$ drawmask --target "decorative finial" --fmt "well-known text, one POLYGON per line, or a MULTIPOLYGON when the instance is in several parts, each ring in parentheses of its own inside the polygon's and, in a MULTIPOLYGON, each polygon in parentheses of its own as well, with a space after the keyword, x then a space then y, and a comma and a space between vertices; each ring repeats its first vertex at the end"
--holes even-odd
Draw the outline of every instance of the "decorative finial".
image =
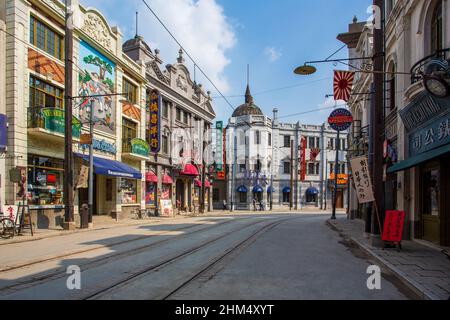
POLYGON ((179 64, 181 64, 185 62, 185 60, 183 56, 183 51, 181 47, 179 51, 179 56, 177 60, 179 64))
POLYGON ((357 23, 358 21, 358 19, 356 15, 355 15, 353 19, 353 23, 357 23))

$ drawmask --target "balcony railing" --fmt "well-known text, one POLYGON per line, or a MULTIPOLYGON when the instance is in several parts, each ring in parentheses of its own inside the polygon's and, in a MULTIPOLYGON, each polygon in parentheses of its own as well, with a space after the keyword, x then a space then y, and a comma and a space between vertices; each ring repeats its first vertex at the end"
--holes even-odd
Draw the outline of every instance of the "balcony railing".
POLYGON ((425 68, 428 63, 433 60, 439 59, 443 60, 447 59, 450 48, 445 49, 439 50, 432 54, 422 59, 415 64, 414 65, 411 69, 411 84, 413 84, 419 82, 422 78, 423 73, 425 72, 425 68))

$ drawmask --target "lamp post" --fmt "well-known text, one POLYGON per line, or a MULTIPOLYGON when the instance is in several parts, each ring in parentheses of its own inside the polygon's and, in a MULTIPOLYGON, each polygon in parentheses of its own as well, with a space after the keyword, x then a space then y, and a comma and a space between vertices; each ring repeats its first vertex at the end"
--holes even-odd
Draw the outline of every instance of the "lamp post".
POLYGON ((74 218, 74 190, 73 186, 74 182, 73 167, 73 149, 72 126, 72 102, 73 85, 72 81, 73 73, 72 67, 73 47, 73 15, 72 0, 66 0, 65 5, 65 139, 64 172, 64 179, 65 181, 63 189, 64 195, 65 215, 65 220, 63 225, 65 230, 71 230, 75 229, 74 218))

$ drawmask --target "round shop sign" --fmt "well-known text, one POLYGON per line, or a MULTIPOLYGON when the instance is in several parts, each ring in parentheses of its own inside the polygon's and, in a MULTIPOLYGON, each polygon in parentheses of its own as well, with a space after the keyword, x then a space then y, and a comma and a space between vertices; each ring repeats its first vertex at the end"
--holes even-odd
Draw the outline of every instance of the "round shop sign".
POLYGON ((328 119, 328 122, 332 129, 336 130, 337 131, 344 131, 349 129, 353 122, 353 117, 350 111, 349 110, 340 108, 342 109, 337 109, 333 111, 328 119))

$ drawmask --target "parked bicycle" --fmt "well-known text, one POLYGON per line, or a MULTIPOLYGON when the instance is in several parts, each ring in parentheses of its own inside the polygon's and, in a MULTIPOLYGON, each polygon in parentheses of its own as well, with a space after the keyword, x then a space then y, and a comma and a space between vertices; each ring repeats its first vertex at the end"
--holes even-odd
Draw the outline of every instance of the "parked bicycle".
POLYGON ((11 239, 15 236, 16 232, 18 235, 19 231, 19 227, 21 227, 15 224, 17 223, 10 218, 6 217, 2 216, 4 217, 0 217, 0 237, 3 239, 11 239))

